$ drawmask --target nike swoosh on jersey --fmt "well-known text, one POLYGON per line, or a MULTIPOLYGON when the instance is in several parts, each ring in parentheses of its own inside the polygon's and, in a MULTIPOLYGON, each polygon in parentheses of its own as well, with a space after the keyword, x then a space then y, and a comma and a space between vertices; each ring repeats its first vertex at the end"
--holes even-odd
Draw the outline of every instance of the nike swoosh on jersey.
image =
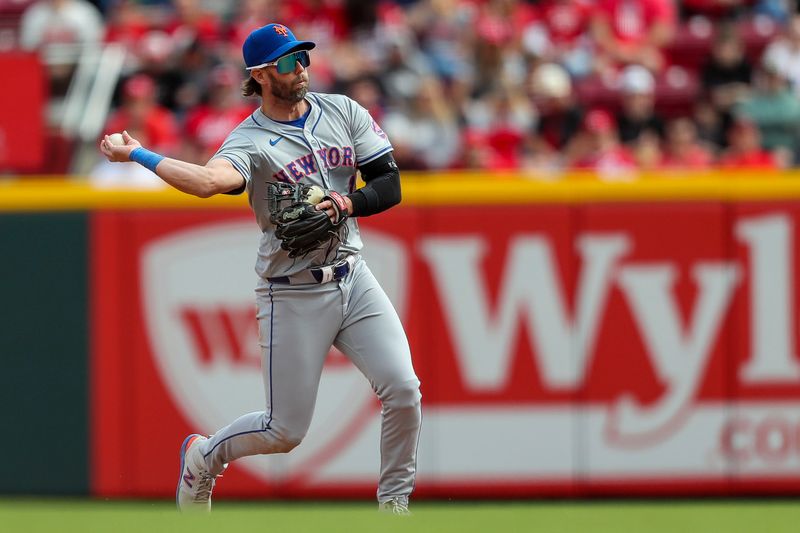
POLYGON ((284 138, 281 136, 276 139, 270 139, 269 142, 271 146, 274 146, 284 138))

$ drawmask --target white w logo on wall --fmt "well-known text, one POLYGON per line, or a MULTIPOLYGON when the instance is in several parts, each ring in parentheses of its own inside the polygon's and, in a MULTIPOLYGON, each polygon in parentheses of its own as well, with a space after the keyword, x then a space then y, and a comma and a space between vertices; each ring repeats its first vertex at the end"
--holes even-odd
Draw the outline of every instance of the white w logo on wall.
MULTIPOLYGON (((142 281, 146 322, 157 366, 176 404, 196 430, 211 433, 243 414, 264 409, 261 360, 255 316, 254 290, 257 279, 253 267, 260 231, 250 222, 212 224, 171 235, 151 243, 142 254, 142 281)), ((320 386, 313 423, 304 444, 287 455, 247 458, 236 463, 270 484, 299 481, 310 483, 330 470, 343 470, 355 478, 371 482, 379 467, 378 442, 379 407, 366 379, 343 355, 333 351, 327 362, 320 386), (347 454, 331 453, 333 448, 347 450, 347 454)), ((369 244, 365 257, 401 315, 405 304, 405 256, 403 250, 387 238, 367 233, 369 244)))

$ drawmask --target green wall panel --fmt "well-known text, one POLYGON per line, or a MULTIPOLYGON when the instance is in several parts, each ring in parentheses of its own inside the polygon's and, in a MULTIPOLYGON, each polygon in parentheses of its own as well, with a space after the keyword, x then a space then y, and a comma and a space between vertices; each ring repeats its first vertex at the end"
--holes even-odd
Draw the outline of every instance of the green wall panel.
POLYGON ((87 233, 88 213, 51 213, 47 214, 0 214, 0 414, 0 432, 0 457, 4 458, 3 471, 0 477, 0 492, 23 494, 88 494, 88 403, 87 233))

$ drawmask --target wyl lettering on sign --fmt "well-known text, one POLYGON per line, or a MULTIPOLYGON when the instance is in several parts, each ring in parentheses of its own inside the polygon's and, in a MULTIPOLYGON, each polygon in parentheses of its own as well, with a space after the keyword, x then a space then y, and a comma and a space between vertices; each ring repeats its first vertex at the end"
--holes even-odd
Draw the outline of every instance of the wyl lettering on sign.
MULTIPOLYGON (((671 423, 694 402, 724 319, 746 271, 749 276, 749 355, 735 376, 744 385, 800 383, 800 370, 794 338, 796 324, 792 257, 794 245, 793 226, 790 217, 778 214, 739 219, 734 226, 735 239, 749 250, 746 266, 733 260, 697 260, 688 270, 697 293, 685 320, 674 294, 680 271, 671 261, 647 262, 627 260, 636 244, 625 232, 579 234, 574 242, 580 261, 574 302, 570 305, 554 258, 553 245, 545 234, 518 234, 509 244, 499 295, 492 306, 481 265, 489 249, 487 238, 479 235, 422 237, 415 248, 430 269, 465 388, 476 393, 502 391, 510 379, 517 329, 523 324, 532 343, 535 364, 544 386, 553 391, 576 391, 584 384, 611 291, 618 288, 631 312, 639 336, 664 391, 659 399, 643 407, 631 394, 622 393, 610 407, 615 432, 623 438, 655 433, 671 423)), ((260 362, 255 321, 250 303, 237 308, 182 309, 182 320, 194 341, 198 359, 210 363, 216 358, 257 368, 260 362)))

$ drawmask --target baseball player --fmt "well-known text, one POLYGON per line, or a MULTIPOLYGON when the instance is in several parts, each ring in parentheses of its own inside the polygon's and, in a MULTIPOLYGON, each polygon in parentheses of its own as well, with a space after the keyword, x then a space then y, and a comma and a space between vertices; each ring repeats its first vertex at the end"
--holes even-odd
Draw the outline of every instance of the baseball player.
POLYGON ((136 161, 182 192, 202 197, 246 192, 262 233, 256 262, 258 318, 266 410, 245 414, 211 436, 189 435, 180 448, 180 474, 176 496, 178 508, 209 510, 216 477, 235 459, 256 454, 288 453, 302 442, 310 423, 324 360, 332 345, 344 352, 369 381, 382 404, 381 463, 377 495, 379 510, 408 515, 408 499, 415 485, 417 443, 421 422, 419 381, 413 368, 408 343, 397 313, 359 254, 362 244, 355 218, 377 214, 401 202, 399 174, 388 138, 363 107, 345 96, 308 92, 311 42, 297 40, 288 27, 273 23, 253 31, 243 43, 243 56, 250 77, 243 85, 243 94, 261 96, 261 105, 229 134, 222 146, 204 167, 169 158, 148 150, 124 131, 122 144, 106 135, 99 148, 110 161, 136 161), (323 216, 331 241, 317 247, 295 248, 279 220, 296 217, 276 215, 276 186, 316 185, 324 198, 308 211, 323 216), (355 191, 356 169, 367 185, 355 191))

